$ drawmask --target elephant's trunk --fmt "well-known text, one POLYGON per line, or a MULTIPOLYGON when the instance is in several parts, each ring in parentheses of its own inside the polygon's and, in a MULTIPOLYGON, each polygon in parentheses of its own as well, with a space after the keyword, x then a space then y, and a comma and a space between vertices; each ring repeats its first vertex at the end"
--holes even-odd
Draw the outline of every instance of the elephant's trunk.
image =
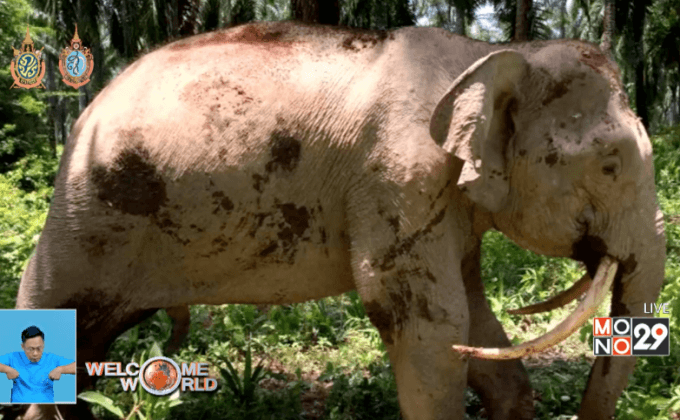
POLYGON ((503 348, 476 348, 458 345, 453 346, 454 351, 482 359, 515 359, 539 352, 555 345, 565 339, 577 330, 593 315, 606 296, 614 280, 619 264, 616 260, 609 256, 604 256, 600 261, 594 280, 585 298, 579 305, 575 311, 551 331, 538 338, 518 346, 503 348))
MULTIPOLYGON (((640 229, 641 226, 647 225, 646 232, 635 237, 635 246, 630 250, 636 264, 628 270, 620 270, 615 280, 612 298, 611 316, 648 317, 652 314, 644 314, 644 305, 656 302, 664 279, 665 243, 663 224, 663 216, 655 205, 654 210, 647 213, 649 217, 645 224, 642 217, 632 221, 627 230, 640 229)), ((627 385, 629 376, 633 371, 636 361, 635 357, 598 357, 591 372, 578 416, 580 420, 614 418, 617 399, 627 385)))

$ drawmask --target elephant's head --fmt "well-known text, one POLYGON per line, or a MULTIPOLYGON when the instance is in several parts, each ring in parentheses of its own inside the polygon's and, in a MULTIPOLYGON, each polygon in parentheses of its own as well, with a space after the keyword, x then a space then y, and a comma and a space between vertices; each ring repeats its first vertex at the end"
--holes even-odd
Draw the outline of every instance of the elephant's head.
POLYGON ((515 50, 497 51, 478 61, 456 80, 437 106, 431 121, 430 134, 445 149, 464 161, 458 185, 480 210, 487 212, 493 225, 522 247, 551 256, 570 257, 584 262, 594 281, 586 298, 572 315, 553 331, 538 339, 520 346, 506 349, 472 349, 457 345, 457 350, 484 358, 516 358, 552 345, 569 335, 592 315, 614 281, 613 315, 643 315, 643 303, 656 301, 663 278, 665 251, 662 217, 656 202, 650 139, 639 120, 630 109, 620 81, 617 67, 592 45, 575 41, 526 44, 515 50))

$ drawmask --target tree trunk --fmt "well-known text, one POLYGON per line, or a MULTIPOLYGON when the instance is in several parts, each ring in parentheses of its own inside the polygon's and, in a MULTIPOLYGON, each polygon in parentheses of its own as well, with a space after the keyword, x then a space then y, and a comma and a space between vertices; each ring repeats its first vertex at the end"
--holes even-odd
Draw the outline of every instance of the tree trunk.
POLYGON ((291 0, 291 8, 294 20, 310 23, 317 23, 331 25, 338 25, 340 18, 340 8, 338 0, 291 0))
POLYGON ((560 36, 559 34, 560 39, 564 39, 566 35, 566 26, 567 4, 567 0, 561 0, 559 6, 560 10, 559 31, 560 36))
POLYGON ((670 87, 670 101, 669 108, 668 112, 666 116, 667 120, 666 123, 669 125, 673 125, 677 124, 678 116, 678 108, 679 108, 677 91, 678 87, 675 83, 672 83, 670 87))
POLYGON ((195 34, 198 23, 198 10, 200 6, 200 2, 197 0, 179 0, 177 13, 179 14, 179 36, 182 37, 193 35, 195 34))
POLYGON ((68 137, 68 131, 66 125, 66 121, 67 111, 70 100, 64 98, 60 98, 57 104, 57 122, 60 136, 61 144, 64 145, 66 144, 68 137))
POLYGON ((53 156, 56 157, 56 147, 58 130, 56 114, 56 98, 54 95, 56 88, 54 75, 55 67, 53 54, 45 54, 47 81, 46 85, 48 104, 47 114, 48 118, 48 127, 51 127, 48 131, 48 136, 50 148, 53 156))
POLYGON ((635 102, 637 114, 640 117, 645 128, 649 130, 649 116, 647 106, 647 93, 645 89, 645 62, 643 38, 643 30, 645 21, 646 9, 647 4, 645 0, 634 0, 632 18, 632 24, 633 40, 636 50, 633 67, 635 75, 635 94, 636 98, 635 102))
POLYGON ((513 40, 518 41, 525 41, 529 40, 529 12, 532 6, 532 0, 518 0, 517 5, 517 10, 515 26, 515 35, 513 40))
POLYGON ((674 110, 672 120, 672 124, 675 125, 680 123, 680 84, 676 84, 673 89, 674 95, 673 94, 674 110))
POLYGON ((454 11, 456 15, 456 20, 455 33, 464 36, 466 35, 465 17, 464 16, 465 14, 463 10, 458 7, 457 8, 454 4, 454 11))
POLYGON ((231 10, 231 14, 230 18, 231 26, 233 26, 253 21, 255 18, 255 7, 254 0, 236 0, 231 10))
POLYGON ((83 112, 90 102, 90 93, 89 84, 80 87, 78 90, 80 94, 78 98, 79 100, 79 115, 83 112))
POLYGON ((612 58, 612 45, 614 41, 615 29, 615 0, 605 0, 605 6, 603 24, 604 30, 600 47, 603 52, 610 58, 612 58))

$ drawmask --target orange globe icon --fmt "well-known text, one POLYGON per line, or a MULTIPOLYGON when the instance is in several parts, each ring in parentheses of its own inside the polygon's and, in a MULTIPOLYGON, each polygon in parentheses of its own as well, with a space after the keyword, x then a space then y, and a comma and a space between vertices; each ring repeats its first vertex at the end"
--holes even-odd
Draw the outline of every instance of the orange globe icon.
POLYGON ((146 366, 143 375, 144 381, 149 388, 159 392, 167 390, 173 387, 177 383, 178 373, 176 367, 164 360, 156 360, 146 366))

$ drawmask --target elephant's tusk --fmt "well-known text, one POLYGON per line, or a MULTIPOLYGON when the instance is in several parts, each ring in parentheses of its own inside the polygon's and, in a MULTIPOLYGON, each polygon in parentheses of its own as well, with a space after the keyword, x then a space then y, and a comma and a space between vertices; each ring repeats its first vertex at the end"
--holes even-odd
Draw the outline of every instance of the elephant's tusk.
POLYGON ((500 360, 521 358, 544 350, 564 340, 573 333, 594 314, 599 306, 603 301, 613 282, 618 266, 618 262, 609 256, 605 256, 601 260, 594 280, 586 296, 573 313, 564 320, 555 328, 549 332, 535 339, 517 346, 505 348, 479 348, 457 345, 452 346, 454 351, 480 359, 491 359, 500 360))
POLYGON ((586 273, 575 283, 570 288, 547 300, 542 302, 517 309, 513 309, 506 311, 510 314, 517 315, 526 315, 549 311, 564 306, 580 296, 588 290, 592 283, 591 277, 586 273))

